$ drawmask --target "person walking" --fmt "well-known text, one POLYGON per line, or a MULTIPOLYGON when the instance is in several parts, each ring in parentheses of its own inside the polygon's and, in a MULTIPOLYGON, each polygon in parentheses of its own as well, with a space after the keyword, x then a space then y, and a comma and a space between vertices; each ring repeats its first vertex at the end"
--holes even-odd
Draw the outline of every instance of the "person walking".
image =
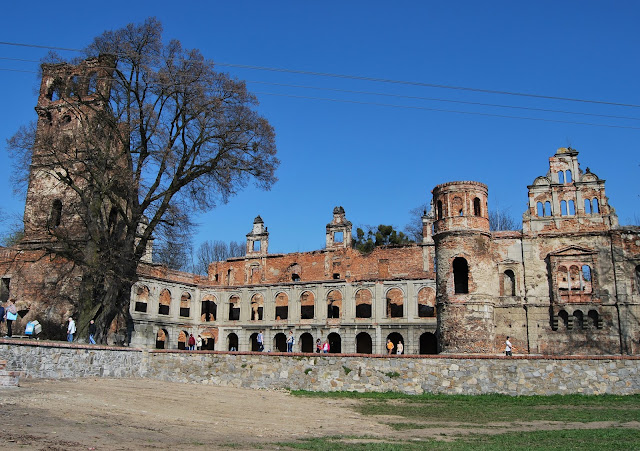
POLYGON ((402 341, 399 341, 397 345, 397 349, 396 354, 399 355, 403 354, 403 345, 402 341))
POLYGON ((512 356, 512 351, 514 348, 512 344, 509 339, 511 338, 508 336, 506 337, 505 346, 505 355, 508 356, 512 356))
POLYGON ((96 330, 96 326, 94 320, 91 320, 88 327, 89 343, 95 345, 96 343, 95 338, 96 330))
POLYGON ((7 333, 6 337, 11 338, 12 336, 12 325, 13 321, 17 320, 17 308, 15 304, 15 299, 10 299, 4 313, 4 318, 7 323, 7 333))
POLYGON ((263 332, 264 331, 260 330, 257 336, 257 345, 259 353, 264 351, 264 337, 263 332))
POLYGON ((76 331, 76 326, 75 322, 72 317, 69 317, 68 319, 67 336, 67 340, 69 343, 73 342, 74 335, 76 331))
POLYGON ((287 352, 291 353, 292 351, 293 353, 293 347, 295 340, 293 333, 293 331, 290 331, 286 342, 287 344, 287 352))
POLYGON ((388 352, 388 355, 391 355, 394 347, 394 345, 391 341, 390 339, 387 339, 386 347, 388 352))

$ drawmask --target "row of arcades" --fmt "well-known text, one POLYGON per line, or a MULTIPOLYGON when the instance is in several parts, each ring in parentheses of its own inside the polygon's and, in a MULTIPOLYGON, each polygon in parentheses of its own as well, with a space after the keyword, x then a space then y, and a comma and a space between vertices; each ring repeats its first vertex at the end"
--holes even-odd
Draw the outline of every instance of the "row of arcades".
MULTIPOLYGON (((296 334, 293 352, 316 353, 318 343, 323 344, 326 340, 329 344, 329 353, 387 354, 389 353, 386 347, 387 339, 393 343, 391 354, 396 355, 398 351, 398 343, 403 343, 404 350, 401 354, 438 354, 438 347, 436 335, 431 332, 424 332, 419 335, 418 343, 407 343, 402 333, 398 332, 390 332, 384 340, 379 343, 374 342, 376 335, 372 336, 369 332, 363 331, 356 334, 354 338, 344 340, 341 334, 337 332, 332 332, 325 336, 315 335, 310 332, 296 334)), ((222 343, 219 342, 217 331, 205 330, 199 334, 202 339, 202 347, 195 350, 212 351, 260 351, 257 339, 258 335, 257 331, 245 335, 243 343, 236 332, 230 332, 221 338, 222 343)), ((265 330, 264 345, 264 352, 287 352, 287 335, 283 332, 276 332, 272 334, 265 330)), ((155 349, 167 349, 172 348, 169 333, 164 327, 157 331, 155 349)), ((177 349, 182 350, 188 349, 188 344, 189 331, 180 330, 177 337, 177 349)))
MULTIPOLYGON (((227 294, 222 310, 221 300, 214 294, 202 294, 200 304, 196 305, 189 291, 182 292, 178 310, 170 290, 166 288, 161 290, 157 299, 152 299, 149 288, 145 285, 139 285, 135 289, 133 310, 138 313, 147 313, 159 317, 175 315, 180 318, 198 319, 204 323, 219 321, 236 321, 289 320, 292 315, 289 294, 280 290, 269 302, 265 302, 265 295, 258 293, 251 294, 249 302, 244 304, 246 311, 242 314, 243 304, 238 293, 227 294)), ((303 290, 297 300, 296 311, 300 320, 323 319, 338 319, 344 316, 343 293, 336 288, 327 292, 323 302, 319 302, 312 290, 303 290)), ((399 288, 389 288, 384 293, 384 318, 402 318, 407 316, 406 294, 399 288)), ((436 298, 434 289, 429 286, 420 288, 415 299, 416 304, 414 315, 420 318, 436 318, 436 298)), ((361 288, 356 290, 352 300, 355 305, 355 318, 373 318, 374 299, 371 289, 361 288)))

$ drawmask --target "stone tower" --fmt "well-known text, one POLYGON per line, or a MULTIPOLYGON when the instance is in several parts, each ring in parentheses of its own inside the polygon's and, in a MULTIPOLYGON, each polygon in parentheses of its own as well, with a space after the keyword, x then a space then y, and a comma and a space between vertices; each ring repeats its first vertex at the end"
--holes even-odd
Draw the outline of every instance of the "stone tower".
POLYGON ((326 225, 326 250, 332 250, 340 248, 351 248, 352 242, 351 229, 352 231, 352 223, 346 219, 345 211, 342 206, 338 206, 333 209, 333 218, 331 222, 326 225))
POLYGON ((433 203, 435 208, 434 239, 436 252, 436 267, 438 335, 441 350, 445 352, 485 352, 492 350, 494 337, 494 306, 491 293, 492 279, 494 272, 491 251, 491 235, 489 230, 488 207, 488 187, 482 183, 469 181, 443 183, 433 189, 433 203))
POLYGON ((263 219, 258 215, 254 220, 252 230, 246 236, 247 239, 246 244, 246 255, 251 257, 268 255, 268 237, 269 235, 267 229, 264 225, 263 219))

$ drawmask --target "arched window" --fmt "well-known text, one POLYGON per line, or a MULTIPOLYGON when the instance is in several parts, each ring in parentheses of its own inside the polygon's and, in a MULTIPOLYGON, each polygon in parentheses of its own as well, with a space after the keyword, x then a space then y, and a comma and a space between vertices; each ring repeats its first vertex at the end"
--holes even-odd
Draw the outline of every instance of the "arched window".
POLYGON ((469 274, 467 261, 461 257, 456 257, 453 261, 454 288, 456 294, 464 294, 468 293, 468 278, 469 274))
POLYGON ((61 200, 57 199, 53 201, 50 214, 50 228, 55 228, 60 226, 61 220, 62 208, 62 204, 61 200))
POLYGON ((561 210, 561 214, 562 216, 566 216, 567 214, 567 204, 565 200, 563 200, 560 202, 561 210))
POLYGON ((569 317, 568 313, 564 310, 560 310, 558 314, 558 317, 562 320, 563 324, 566 329, 571 329, 570 320, 569 322, 569 317))
POLYGON ((508 269, 503 272, 503 296, 515 296, 516 294, 515 279, 515 275, 513 271, 508 269))
POLYGON ((288 296, 285 292, 281 292, 276 295, 275 300, 275 316, 276 320, 284 320, 288 319, 288 296))
POLYGON ((601 318, 599 314, 596 310, 591 310, 588 312, 588 316, 591 320, 593 328, 594 327, 598 329, 602 329, 603 325, 602 319, 601 318))
POLYGON ((392 318, 397 318, 403 316, 403 294, 401 290, 397 288, 392 288, 387 292, 386 297, 386 305, 387 317, 392 318))
POLYGON ((362 289, 357 292, 355 296, 356 314, 356 318, 371 318, 372 310, 372 296, 371 292, 367 289, 362 289))
POLYGON ((589 294, 592 290, 592 271, 589 265, 583 265, 581 268, 581 274, 580 289, 584 292, 589 294))
POLYGON ((217 305, 215 296, 211 295, 206 295, 201 303, 201 321, 206 322, 215 321, 217 314, 217 305))
POLYGON ((300 351, 304 353, 313 353, 314 351, 314 342, 313 337, 310 333, 306 332, 300 336, 300 351))
POLYGON ((301 319, 313 319, 315 315, 314 307, 315 305, 315 297, 313 293, 309 291, 305 291, 300 295, 301 313, 301 319))
POLYGON ((542 217, 545 216, 544 210, 544 206, 542 202, 537 202, 537 215, 538 217, 542 217))
POLYGON ((599 213, 599 203, 597 198, 594 198, 592 202, 593 208, 593 213, 599 213))
POLYGON ((572 174, 571 170, 566 170, 566 183, 572 183, 572 174))
POLYGON ((144 285, 141 285, 136 288, 136 299, 134 311, 138 312, 142 312, 146 313, 148 304, 150 291, 148 287, 144 285))
POLYGON ((551 203, 548 201, 546 201, 544 205, 544 216, 552 216, 553 214, 551 206, 551 203))
POLYGON ((341 313, 342 301, 342 293, 337 290, 333 290, 328 293, 327 298, 327 318, 340 318, 341 313))
POLYGON ((591 200, 589 199, 585 199, 584 202, 585 208, 584 206, 585 212, 585 214, 590 214, 592 213, 592 209, 591 200))
POLYGON ((567 268, 565 266, 561 266, 558 268, 557 277, 557 285, 559 290, 561 291, 565 291, 569 290, 569 277, 567 268))
POLYGON ((427 332, 420 335, 420 345, 419 354, 437 354, 438 352, 437 339, 434 333, 427 332))
POLYGON ((69 86, 69 97, 79 96, 80 95, 79 88, 79 79, 77 76, 73 76, 70 81, 69 86))
POLYGON ((438 200, 437 203, 437 219, 442 219, 443 217, 443 208, 442 201, 438 200))
POLYGON ((569 200, 568 203, 568 214, 572 216, 575 215, 575 205, 573 200, 569 200))
POLYGON ((251 301, 251 321, 259 321, 263 320, 264 301, 262 294, 257 293, 252 296, 251 301))
POLYGON ((238 350, 238 336, 234 333, 229 333, 227 337, 227 348, 228 350, 233 352, 238 350))
POLYGON ((565 183, 564 176, 564 172, 562 171, 558 171, 558 179, 560 184, 564 184, 565 183))
POLYGON ((477 216, 481 216, 481 208, 480 199, 476 197, 473 202, 474 208, 474 215, 477 216))
POLYGON ((156 349, 165 349, 166 345, 168 341, 168 332, 164 329, 159 329, 156 336, 156 349))
POLYGON ((372 345, 372 340, 369 334, 365 332, 362 332, 356 335, 356 353, 363 354, 372 354, 373 350, 372 345))
POLYGON ((461 198, 457 196, 453 198, 452 204, 453 212, 459 216, 463 216, 464 213, 463 208, 463 202, 461 198))
POLYGON ((228 319, 232 321, 236 321, 239 320, 240 314, 240 300, 239 296, 235 295, 232 295, 229 299, 229 314, 228 319))
POLYGON ((330 348, 329 351, 331 353, 341 353, 341 337, 338 333, 334 332, 333 332, 328 335, 327 339, 329 343, 330 348))
POLYGON ((418 316, 422 318, 427 317, 436 317, 435 298, 435 292, 433 288, 429 287, 423 287, 418 293, 418 316))
POLYGON ((573 314, 574 318, 574 322, 577 329, 583 329, 584 327, 584 316, 582 311, 578 310, 575 310, 573 314))
POLYGON ((163 315, 169 315, 170 311, 171 298, 171 294, 168 289, 164 289, 160 294, 159 299, 159 303, 158 314, 163 315))
POLYGON ((180 306, 180 311, 179 313, 181 317, 189 317, 190 315, 190 307, 191 297, 190 293, 186 292, 184 292, 181 297, 180 306))
POLYGON ((581 290, 581 282, 582 278, 580 269, 575 265, 571 265, 569 269, 569 289, 572 291, 581 290))

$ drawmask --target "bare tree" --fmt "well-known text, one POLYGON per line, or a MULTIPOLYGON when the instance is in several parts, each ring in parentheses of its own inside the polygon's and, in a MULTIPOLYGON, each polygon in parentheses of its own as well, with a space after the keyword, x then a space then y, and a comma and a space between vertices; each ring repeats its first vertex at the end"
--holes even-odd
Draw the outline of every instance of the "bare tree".
POLYGON ((78 221, 61 222, 58 227, 46 227, 50 238, 47 251, 66 258, 83 269, 82 287, 77 305, 80 327, 94 317, 98 328, 97 338, 104 342, 109 326, 118 315, 128 316, 131 285, 137 280, 137 268, 154 233, 164 227, 181 227, 176 220, 226 201, 250 182, 266 190, 276 181, 275 172, 279 162, 276 157, 275 134, 270 124, 254 110, 258 102, 242 82, 214 70, 213 62, 207 60, 196 50, 183 49, 179 41, 162 42, 162 25, 155 19, 148 19, 142 24, 130 24, 122 29, 103 33, 86 49, 87 61, 94 61, 99 75, 95 91, 85 96, 81 88, 62 95, 59 105, 67 111, 74 127, 44 127, 45 116, 41 115, 36 132, 24 126, 9 142, 13 153, 30 152, 44 175, 67 190, 65 211, 73 211, 78 221))
POLYGON ((518 230, 521 228, 521 225, 517 223, 515 219, 510 215, 508 210, 497 208, 489 210, 489 222, 490 230, 495 231, 518 230))
POLYGON ((412 240, 419 243, 422 242, 423 236, 422 216, 428 212, 430 207, 427 203, 417 206, 409 211, 409 217, 410 221, 405 227, 405 232, 408 237, 412 240))
POLYGON ((201 274, 207 274, 209 264, 212 262, 228 260, 228 258, 244 256, 246 252, 245 247, 239 243, 232 241, 228 243, 218 240, 213 241, 205 241, 200 245, 196 254, 196 258, 194 272, 201 274))

